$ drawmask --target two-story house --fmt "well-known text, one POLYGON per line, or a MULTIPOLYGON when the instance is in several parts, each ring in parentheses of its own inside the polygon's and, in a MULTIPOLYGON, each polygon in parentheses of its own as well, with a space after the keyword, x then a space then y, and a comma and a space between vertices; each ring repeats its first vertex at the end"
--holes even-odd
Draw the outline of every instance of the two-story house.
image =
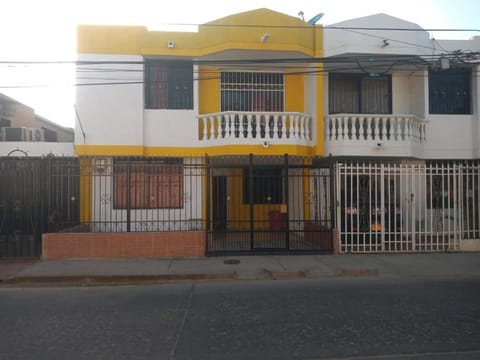
POLYGON ((200 231, 206 243, 201 249, 202 253, 298 250, 331 250, 331 224, 329 167, 316 159, 324 155, 323 115, 324 81, 321 64, 314 60, 322 57, 322 27, 265 8, 225 17, 199 26, 197 32, 167 32, 132 26, 82 26, 78 27, 77 110, 76 151, 83 165, 81 187, 82 221, 92 232, 172 232, 173 236, 200 231), (324 236, 305 236, 304 230, 314 233, 324 232, 324 236))
POLYGON ((480 36, 467 40, 437 40, 417 25, 382 13, 334 24, 324 28, 324 45, 325 69, 329 77, 325 82, 325 154, 334 157, 336 173, 336 226, 339 230, 340 252, 409 251, 440 251, 479 248, 480 201, 479 196, 479 130, 480 86, 478 80, 480 36))

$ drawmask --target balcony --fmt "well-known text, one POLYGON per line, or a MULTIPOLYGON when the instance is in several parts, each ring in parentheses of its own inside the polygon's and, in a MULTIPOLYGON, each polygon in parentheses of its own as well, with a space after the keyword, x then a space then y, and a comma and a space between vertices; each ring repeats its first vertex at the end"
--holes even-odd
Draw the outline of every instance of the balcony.
POLYGON ((399 156, 422 157, 423 149, 423 145, 426 140, 426 127, 427 121, 415 115, 387 114, 334 114, 326 117, 325 130, 325 137, 326 153, 338 156, 346 156, 350 155, 361 156, 399 156))
POLYGON ((256 145, 266 142, 270 144, 289 144, 311 146, 313 138, 313 130, 312 117, 307 114, 295 112, 254 112, 229 111, 225 112, 213 113, 198 116, 199 136, 199 140, 206 145, 210 146, 231 144, 248 145, 256 145))

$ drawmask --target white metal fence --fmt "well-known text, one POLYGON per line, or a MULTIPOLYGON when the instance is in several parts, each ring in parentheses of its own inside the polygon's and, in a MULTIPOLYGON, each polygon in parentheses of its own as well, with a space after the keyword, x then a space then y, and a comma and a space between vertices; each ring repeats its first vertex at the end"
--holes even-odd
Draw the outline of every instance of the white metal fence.
POLYGON ((338 163, 336 167, 337 227, 339 231, 341 252, 395 252, 452 251, 459 250, 461 239, 480 239, 479 187, 480 187, 479 162, 443 162, 399 164, 350 162, 352 163, 338 163))

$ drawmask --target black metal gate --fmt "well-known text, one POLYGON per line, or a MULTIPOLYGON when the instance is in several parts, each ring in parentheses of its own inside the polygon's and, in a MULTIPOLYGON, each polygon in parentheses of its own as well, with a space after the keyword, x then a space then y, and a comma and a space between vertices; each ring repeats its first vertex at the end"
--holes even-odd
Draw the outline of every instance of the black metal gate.
POLYGON ((72 176, 78 173, 78 160, 73 158, 0 158, 0 258, 25 257, 36 257, 40 255, 42 233, 49 231, 58 231, 61 223, 66 223, 78 221, 78 176, 72 176))
POLYGON ((206 183, 207 197, 207 255, 240 253, 325 252, 332 252, 332 184, 330 163, 319 160, 285 156, 281 157, 263 157, 250 155, 249 157, 207 158, 207 179, 206 183))

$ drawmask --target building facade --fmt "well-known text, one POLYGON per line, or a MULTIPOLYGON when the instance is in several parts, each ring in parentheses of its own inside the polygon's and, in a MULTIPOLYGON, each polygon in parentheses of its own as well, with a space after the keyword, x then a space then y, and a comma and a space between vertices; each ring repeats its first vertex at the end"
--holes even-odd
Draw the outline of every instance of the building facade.
POLYGON ((478 73, 480 36, 467 40, 436 40, 418 25, 383 14, 378 14, 334 24, 324 29, 324 50, 327 78, 325 82, 325 153, 333 156, 336 166, 336 226, 339 230, 340 252, 410 251, 448 251, 475 248, 479 246, 479 107, 480 103, 478 73))
POLYGON ((323 155, 323 77, 319 65, 313 60, 322 56, 322 28, 267 9, 257 9, 200 25, 197 32, 187 33, 150 31, 143 27, 82 26, 78 27, 78 83, 85 83, 84 76, 88 74, 91 83, 78 88, 76 105, 79 118, 76 134, 76 151, 85 165, 84 184, 82 198, 86 205, 82 220, 93 232, 169 232, 206 231, 206 253, 290 250, 331 250, 331 227, 312 224, 320 221, 319 210, 314 214, 312 209, 319 207, 313 201, 305 202, 315 181, 319 189, 325 170, 312 164, 323 155), (304 226, 328 232, 328 246, 304 241, 304 226))
POLYGON ((222 18, 199 26, 196 33, 150 31, 144 27, 102 26, 79 26, 78 30, 77 111, 75 146, 80 164, 79 188, 80 218, 74 230, 87 232, 72 237, 77 253, 54 250, 49 239, 44 239, 44 256, 55 257, 201 256, 207 254, 287 251, 391 252, 414 251, 452 251, 478 247, 480 215, 479 206, 479 112, 478 55, 480 40, 450 41, 433 40, 420 26, 382 14, 347 21, 324 28, 265 8, 222 18), (90 248, 80 247, 88 237, 90 248), (102 233, 115 238, 112 244, 102 233))

